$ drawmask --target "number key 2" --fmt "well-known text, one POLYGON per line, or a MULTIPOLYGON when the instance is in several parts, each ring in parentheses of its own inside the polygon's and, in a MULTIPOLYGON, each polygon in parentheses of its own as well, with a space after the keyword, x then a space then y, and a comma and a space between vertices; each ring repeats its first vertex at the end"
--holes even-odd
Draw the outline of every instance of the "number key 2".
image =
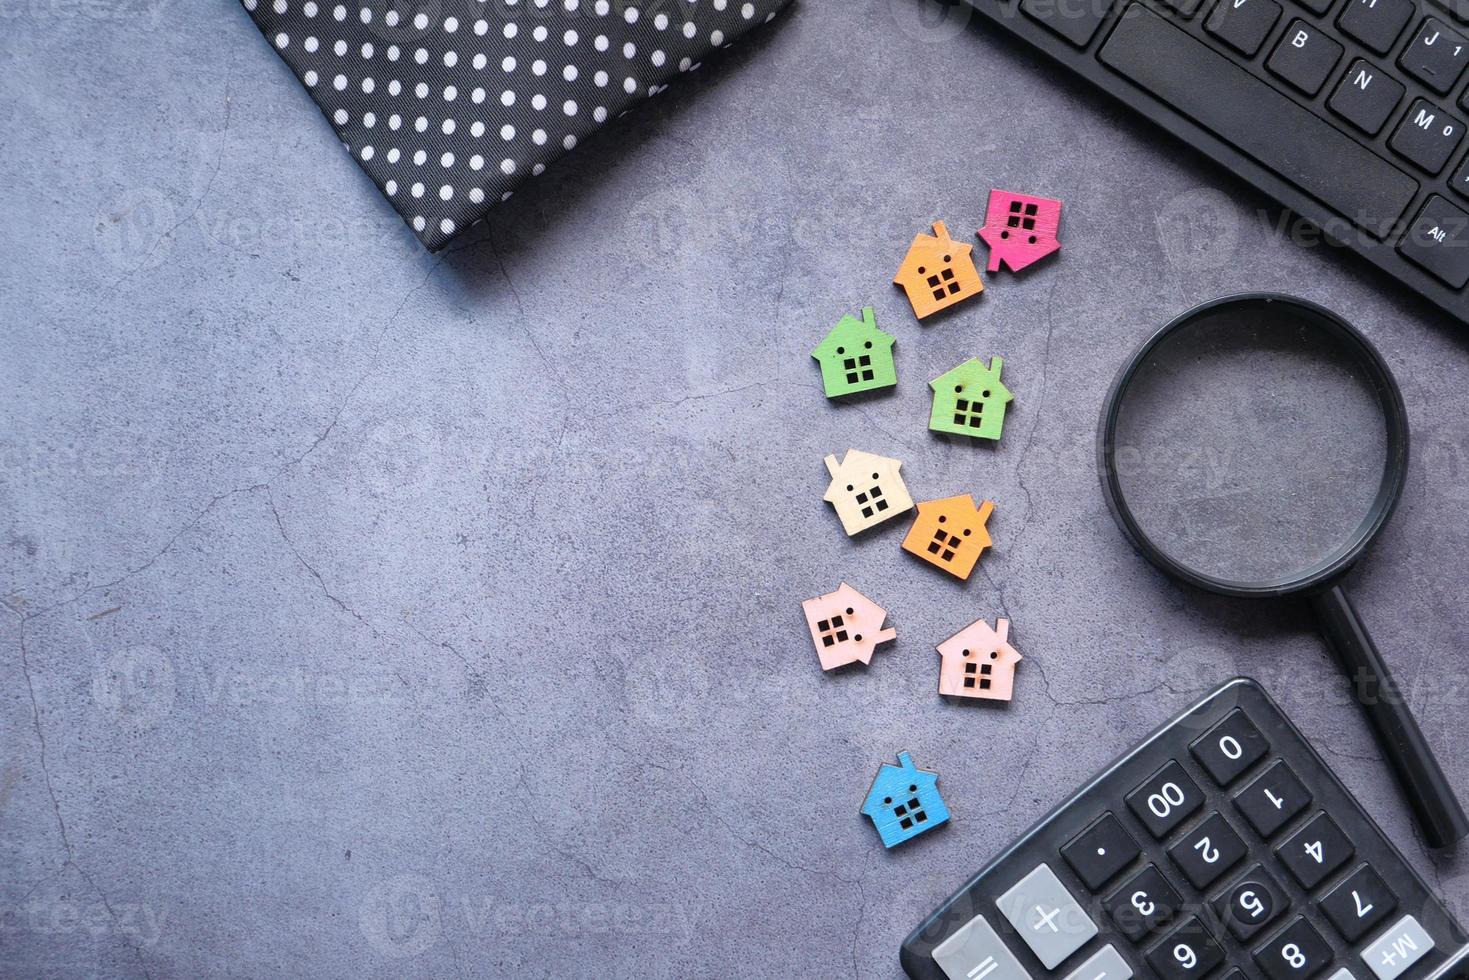
POLYGON ((1163 838, 1203 803, 1203 793, 1176 761, 1171 761, 1125 797, 1127 804, 1155 838, 1163 838))
POLYGON ((1224 951, 1198 917, 1191 917, 1184 924, 1164 938, 1147 952, 1146 959, 1155 972, 1164 980, 1192 980, 1206 975, 1224 960, 1224 951))
POLYGON ((1228 785, 1269 750, 1269 743, 1241 709, 1235 709, 1219 723, 1189 745, 1192 754, 1219 785, 1228 785))
POLYGON ((1332 951, 1321 935, 1304 917, 1297 916, 1288 927, 1253 952, 1254 959, 1271 980, 1302 980, 1317 973, 1331 961, 1332 951))
POLYGON ((1306 889, 1314 888, 1352 856, 1353 846, 1336 824, 1324 812, 1317 815, 1276 849, 1276 854, 1299 883, 1306 889))
POLYGON ((1245 856, 1248 848, 1218 812, 1214 812, 1179 842, 1168 850, 1169 855, 1196 888, 1205 889, 1245 856))

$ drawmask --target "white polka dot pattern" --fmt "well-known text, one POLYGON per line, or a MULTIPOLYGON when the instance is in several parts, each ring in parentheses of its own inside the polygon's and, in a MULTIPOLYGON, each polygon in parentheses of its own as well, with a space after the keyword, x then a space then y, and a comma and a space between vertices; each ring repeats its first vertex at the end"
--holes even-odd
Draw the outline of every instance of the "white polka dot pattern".
POLYGON ((758 0, 737 5, 720 0, 356 0, 352 3, 299 0, 241 0, 267 40, 301 80, 355 158, 429 249, 435 251, 611 118, 664 89, 672 76, 698 68, 705 55, 773 17, 789 0, 758 0))

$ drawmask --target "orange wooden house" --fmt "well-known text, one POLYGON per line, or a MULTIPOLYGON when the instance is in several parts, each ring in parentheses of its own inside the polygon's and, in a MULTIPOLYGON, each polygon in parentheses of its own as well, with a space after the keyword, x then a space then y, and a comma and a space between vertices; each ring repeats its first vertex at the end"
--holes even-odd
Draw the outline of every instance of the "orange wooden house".
POLYGON ((1015 669, 1022 656, 1008 641, 1009 620, 1000 618, 992 629, 984 620, 976 621, 937 647, 941 660, 939 694, 954 697, 1010 701, 1012 696, 1015 669))
POLYGON ((994 509, 993 502, 986 500, 977 509, 970 494, 917 503, 918 516, 902 543, 903 549, 961 579, 967 579, 984 550, 993 544, 986 525, 994 509))
POLYGON ((920 234, 916 236, 894 279, 894 284, 903 287, 916 316, 920 319, 982 292, 984 287, 971 255, 973 245, 952 239, 942 221, 932 224, 934 235, 920 234))

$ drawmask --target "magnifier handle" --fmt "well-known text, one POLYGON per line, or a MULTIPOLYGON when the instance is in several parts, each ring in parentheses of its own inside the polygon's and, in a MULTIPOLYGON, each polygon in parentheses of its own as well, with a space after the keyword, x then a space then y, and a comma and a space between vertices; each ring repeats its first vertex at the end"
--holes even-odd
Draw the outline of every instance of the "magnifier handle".
POLYGON ((1469 835, 1469 821, 1406 702, 1345 591, 1338 584, 1327 591, 1314 594, 1311 599, 1322 632, 1352 684, 1354 695, 1361 705, 1421 827, 1429 848, 1444 848, 1469 835))

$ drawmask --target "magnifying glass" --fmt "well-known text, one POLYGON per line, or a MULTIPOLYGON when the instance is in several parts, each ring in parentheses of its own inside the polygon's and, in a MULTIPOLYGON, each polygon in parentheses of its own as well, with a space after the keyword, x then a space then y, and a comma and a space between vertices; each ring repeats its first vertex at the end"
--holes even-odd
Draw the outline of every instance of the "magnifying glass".
POLYGON ((1279 295, 1249 294, 1214 301, 1182 314, 1153 335, 1120 371, 1104 404, 1098 439, 1099 468, 1108 505, 1127 537, 1150 562, 1173 577, 1214 593, 1249 599, 1301 595, 1311 603, 1323 635, 1343 668, 1431 848, 1446 847, 1469 834, 1469 821, 1371 638, 1339 581, 1386 524, 1398 500, 1407 473, 1409 432, 1401 392, 1381 356, 1361 334, 1338 316, 1310 302, 1279 295))

